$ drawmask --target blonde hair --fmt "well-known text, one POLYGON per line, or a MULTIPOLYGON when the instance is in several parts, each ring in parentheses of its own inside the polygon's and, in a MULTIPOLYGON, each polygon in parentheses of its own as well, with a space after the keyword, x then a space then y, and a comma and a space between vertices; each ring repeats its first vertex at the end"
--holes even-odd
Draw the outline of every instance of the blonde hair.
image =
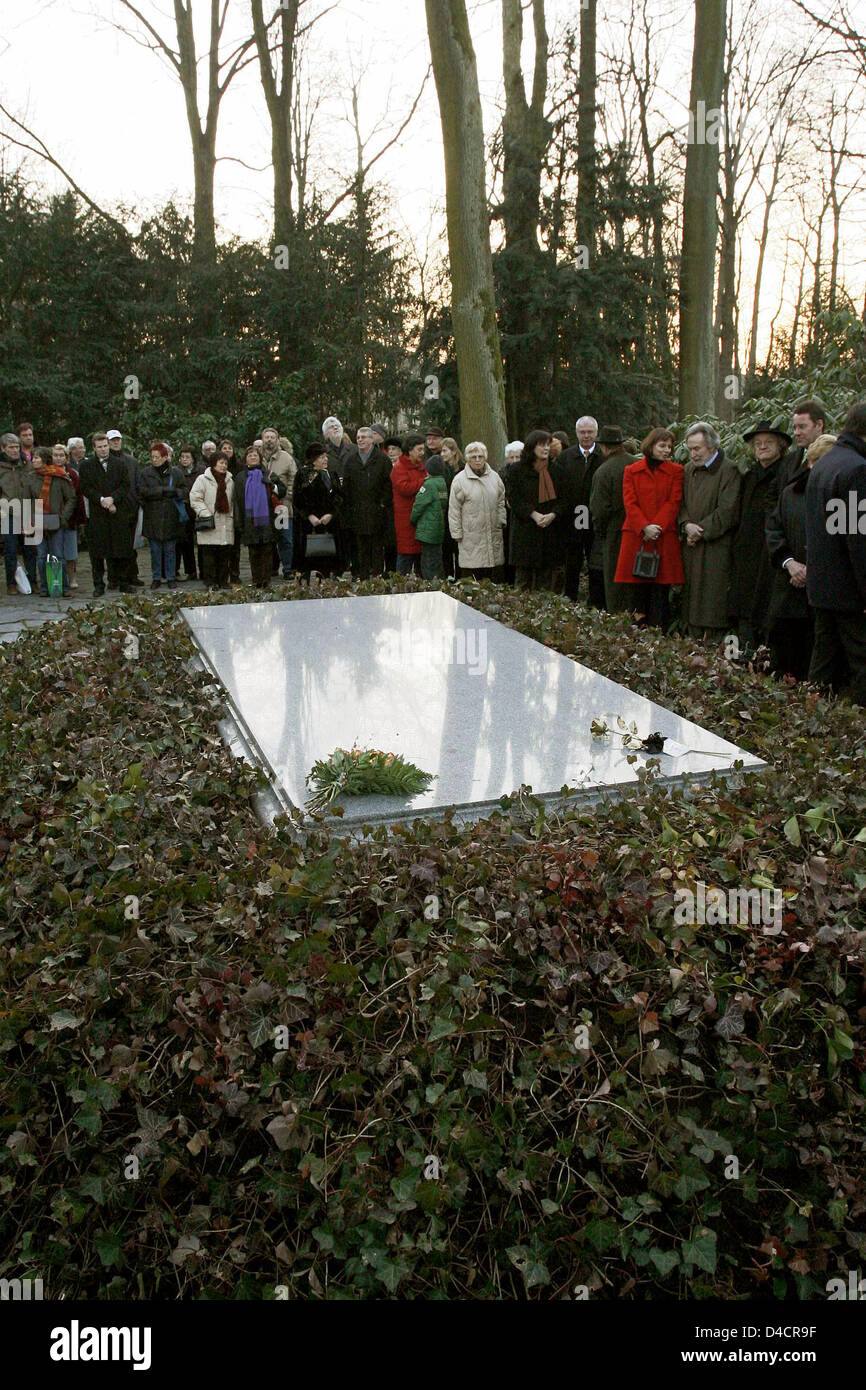
POLYGON ((813 463, 826 454, 836 441, 837 436, 830 434, 822 434, 813 441, 807 448, 805 454, 805 458, 809 463, 813 463))
POLYGON ((57 441, 52 447, 52 451, 58 448, 62 450, 67 460, 69 459, 70 455, 69 447, 60 441, 57 441))
MULTIPOLYGON (((444 437, 440 444, 440 452, 443 447, 447 445, 456 456, 456 461, 462 469, 465 461, 464 457, 455 439, 451 437, 444 437)), ((455 466, 453 460, 451 466, 455 466)))

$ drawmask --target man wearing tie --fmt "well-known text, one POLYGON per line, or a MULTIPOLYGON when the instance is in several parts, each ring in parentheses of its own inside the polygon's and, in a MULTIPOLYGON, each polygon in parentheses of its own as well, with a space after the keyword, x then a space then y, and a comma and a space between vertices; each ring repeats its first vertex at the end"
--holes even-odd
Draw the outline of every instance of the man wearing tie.
POLYGON ((81 491, 88 505, 87 537, 91 560, 95 597, 105 594, 104 570, 107 561, 109 587, 124 593, 135 592, 128 580, 128 570, 130 546, 129 517, 133 503, 129 473, 123 458, 111 453, 107 434, 98 431, 92 436, 94 453, 83 461, 80 471, 81 491))
POLYGON ((566 562, 564 594, 573 600, 577 600, 581 569, 586 559, 588 572, 589 603, 591 607, 605 609, 603 554, 601 540, 594 537, 589 512, 590 493, 595 472, 604 461, 604 454, 597 442, 598 426, 596 419, 590 416, 582 416, 576 422, 577 445, 563 451, 558 461, 568 480, 570 506, 563 521, 566 562))

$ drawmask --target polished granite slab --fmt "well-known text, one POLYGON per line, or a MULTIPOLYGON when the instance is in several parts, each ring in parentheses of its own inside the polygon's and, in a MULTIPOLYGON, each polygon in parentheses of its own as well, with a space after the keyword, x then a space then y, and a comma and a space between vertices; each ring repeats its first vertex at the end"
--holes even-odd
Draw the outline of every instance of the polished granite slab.
POLYGON ((666 751, 657 756, 661 778, 673 784, 731 772, 736 760, 748 771, 765 765, 740 748, 440 592, 211 606, 182 609, 206 665, 223 685, 240 740, 268 771, 276 800, 283 809, 301 808, 312 792, 304 782, 315 760, 327 758, 337 747, 373 748, 402 755, 436 777, 427 792, 411 798, 346 797, 342 825, 401 820, 455 808, 460 815, 477 817, 493 809, 501 798, 526 786, 543 799, 555 799, 566 785, 580 790, 588 800, 637 784, 638 770, 651 755, 640 753, 634 762, 619 736, 594 737, 590 725, 601 719, 615 730, 618 716, 642 738, 657 731, 666 737, 666 751))

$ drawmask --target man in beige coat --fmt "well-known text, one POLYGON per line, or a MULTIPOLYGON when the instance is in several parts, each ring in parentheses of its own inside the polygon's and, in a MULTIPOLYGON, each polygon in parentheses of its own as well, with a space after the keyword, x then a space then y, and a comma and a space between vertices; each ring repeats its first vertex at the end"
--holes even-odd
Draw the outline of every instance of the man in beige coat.
POLYGON ((486 447, 481 441, 466 445, 464 469, 454 477, 449 494, 448 523, 451 535, 458 543, 458 561, 461 575, 479 579, 487 578, 501 583, 504 560, 503 532, 507 519, 504 484, 501 476, 490 467, 486 447))
POLYGON ((293 547, 293 495, 297 464, 292 454, 281 447, 279 432, 273 427, 266 427, 262 432, 262 447, 266 469, 286 485, 286 494, 277 507, 275 515, 278 558, 275 557, 274 574, 278 573, 281 564, 283 577, 288 580, 292 573, 293 547))
POLYGON ((691 458, 684 468, 682 504, 678 520, 685 580, 683 595, 683 619, 690 635, 719 640, 727 629, 732 537, 738 522, 742 476, 734 463, 726 458, 717 432, 707 422, 699 422, 689 428, 685 441, 691 458))

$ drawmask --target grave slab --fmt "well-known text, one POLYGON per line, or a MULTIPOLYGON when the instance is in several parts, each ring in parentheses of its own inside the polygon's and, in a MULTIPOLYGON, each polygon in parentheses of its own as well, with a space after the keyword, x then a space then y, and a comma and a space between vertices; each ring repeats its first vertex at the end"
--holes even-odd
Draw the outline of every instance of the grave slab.
POLYGON ((494 809, 501 798, 527 787, 544 801, 557 801, 566 785, 590 803, 606 793, 624 794, 637 785, 639 768, 657 761, 661 780, 675 786, 716 775, 726 780, 766 765, 746 751, 441 592, 208 606, 182 609, 204 663, 225 691, 231 741, 259 762, 271 782, 276 809, 299 810, 312 793, 305 780, 316 760, 325 759, 337 748, 370 748, 401 755, 435 777, 428 791, 411 798, 347 797, 339 823, 347 833, 365 823, 395 822, 454 810, 461 819, 478 818, 494 809), (625 749, 618 732, 599 738, 590 731, 595 719, 616 730, 618 716, 643 739, 655 731, 665 736, 667 752, 649 754, 625 749))

